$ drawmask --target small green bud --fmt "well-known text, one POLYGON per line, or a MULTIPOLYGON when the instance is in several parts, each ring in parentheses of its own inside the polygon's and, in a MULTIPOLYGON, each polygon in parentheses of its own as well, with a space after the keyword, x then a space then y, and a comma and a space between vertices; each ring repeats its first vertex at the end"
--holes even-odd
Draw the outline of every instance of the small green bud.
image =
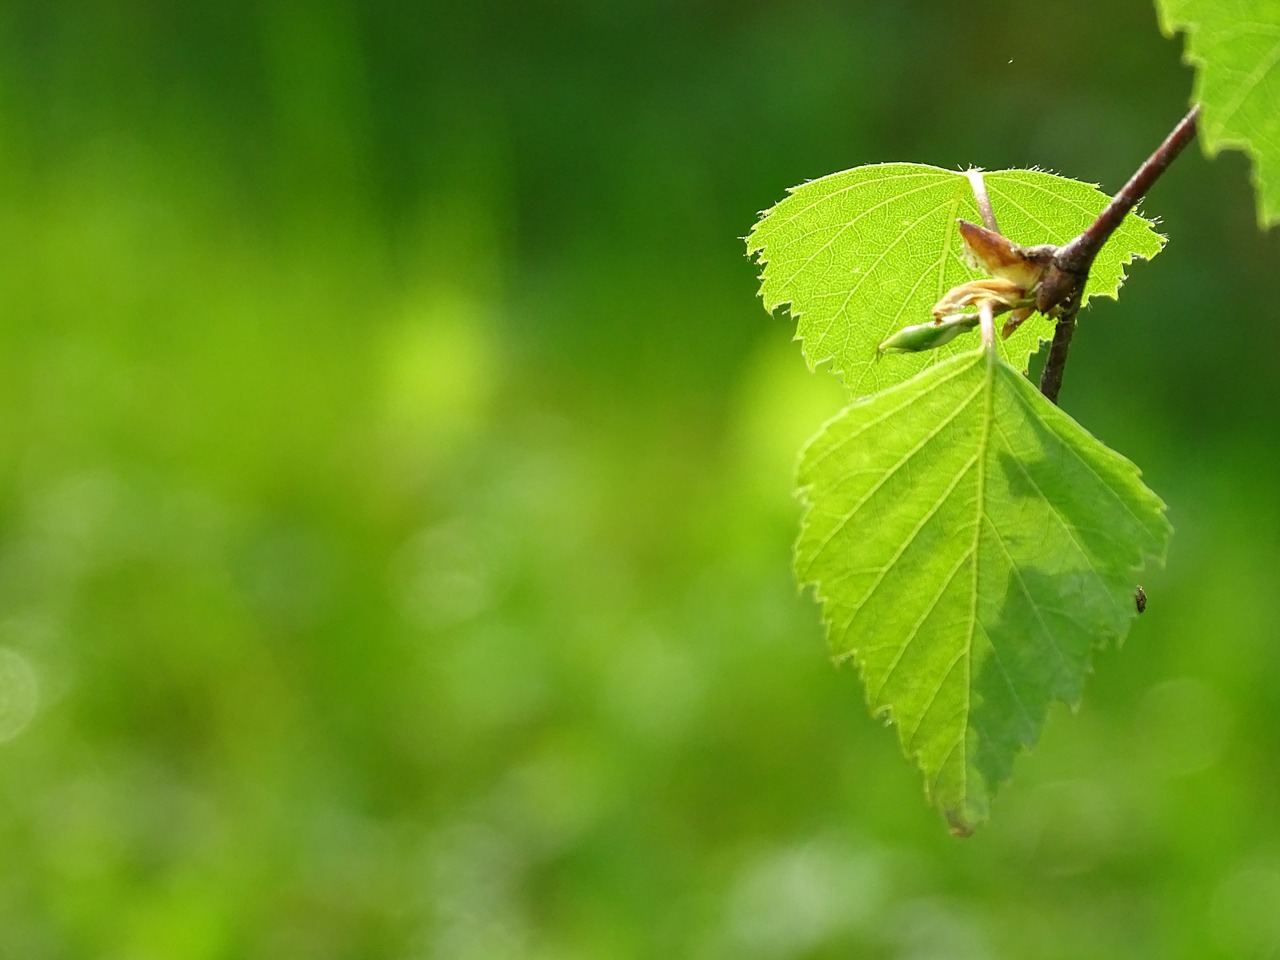
POLYGON ((892 335, 879 345, 876 354, 920 352, 938 348, 948 343, 961 333, 974 328, 979 324, 979 316, 975 314, 959 314, 945 319, 907 327, 892 335))

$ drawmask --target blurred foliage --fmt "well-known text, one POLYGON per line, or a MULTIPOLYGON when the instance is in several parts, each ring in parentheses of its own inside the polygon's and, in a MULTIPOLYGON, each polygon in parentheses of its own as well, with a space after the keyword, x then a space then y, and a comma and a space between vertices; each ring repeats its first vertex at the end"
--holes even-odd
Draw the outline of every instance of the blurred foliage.
POLYGON ((1276 642, 1278 346, 1275 237, 1257 234, 1245 159, 1183 156, 1146 206, 1173 239, 1157 262, 1134 267, 1122 304, 1099 303, 1083 317, 1062 402, 1089 430, 1142 465, 1177 526, 1168 571, 1145 585, 1151 604, 1122 653, 1104 656, 1078 716, 1058 715, 998 802, 992 829, 964 844, 945 836, 888 732, 868 718, 855 678, 826 661, 816 610, 791 584, 793 455, 814 424, 840 407, 838 387, 807 372, 786 323, 763 314, 740 238, 788 184, 861 163, 896 159, 993 169, 1036 164, 1115 189, 1183 111, 1191 79, 1147 4, 619 3, 506 4, 14 2, 0 10, 0 331, 0 845, 0 956, 30 958, 828 958, 1270 957, 1280 946, 1280 657, 1276 642))

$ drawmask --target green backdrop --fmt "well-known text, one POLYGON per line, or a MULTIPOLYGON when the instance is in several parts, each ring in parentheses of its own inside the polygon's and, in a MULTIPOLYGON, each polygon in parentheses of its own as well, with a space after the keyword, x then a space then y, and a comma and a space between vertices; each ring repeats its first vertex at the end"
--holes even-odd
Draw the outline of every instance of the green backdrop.
POLYGON ((831 376, 807 373, 788 322, 763 313, 741 237, 789 185, 863 163, 905 159, 948 167, 1038 166, 1115 189, 1185 111, 1192 77, 1146 3, 1103 2, 471 3, 68 3, 8 3, 0 21, 0 958, 138 960, 326 958, 876 958, 910 960, 1269 957, 1280 953, 1280 506, 1278 237, 1258 234, 1246 159, 1187 151, 1143 206, 1172 238, 1160 258, 1134 267, 1119 304, 1100 300, 1082 316, 1061 403, 1093 433, 1140 464, 1176 526, 1168 568, 1144 584, 1151 602, 1122 652, 1104 654, 1077 716, 1054 710, 1041 746, 1020 761, 985 830, 963 843, 948 836, 889 732, 869 717, 855 675, 829 665, 815 606, 795 591, 789 559, 800 507, 790 496, 797 448, 843 401, 831 376))

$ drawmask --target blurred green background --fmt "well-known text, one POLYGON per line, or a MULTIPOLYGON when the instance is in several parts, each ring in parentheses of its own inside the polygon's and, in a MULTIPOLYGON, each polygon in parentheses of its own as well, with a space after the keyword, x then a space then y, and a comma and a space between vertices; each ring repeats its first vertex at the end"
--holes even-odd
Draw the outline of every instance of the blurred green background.
POLYGON ((1036 165, 1116 189, 1185 111, 1192 78, 1146 2, 533 3, 11 3, 0 15, 0 958, 140 960, 227 958, 897 958, 901 960, 1280 957, 1280 490, 1277 237, 1257 232, 1246 160, 1187 152, 1145 204, 1172 239, 1159 259, 1134 266, 1121 305, 1103 300, 1084 315, 1061 400, 1093 433, 1140 464, 1177 527, 1168 569, 1145 580, 1150 605, 1122 652, 1102 655, 1079 714, 1059 710, 973 840, 951 839, 889 732, 868 716, 854 673, 830 667, 813 603, 796 593, 788 562, 799 510, 789 493, 797 448, 843 401, 837 383, 806 371, 788 321, 764 314, 741 237, 788 185, 862 163, 907 159, 956 168, 1036 165))

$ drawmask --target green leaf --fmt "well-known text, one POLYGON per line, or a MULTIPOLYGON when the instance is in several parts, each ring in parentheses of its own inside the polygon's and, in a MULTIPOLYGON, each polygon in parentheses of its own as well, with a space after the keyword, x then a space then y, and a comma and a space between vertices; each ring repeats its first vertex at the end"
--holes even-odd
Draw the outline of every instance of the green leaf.
MULTIPOLYGON (((876 360, 876 347, 899 329, 931 319, 931 307, 947 289, 978 276, 963 261, 956 219, 981 220, 967 175, 921 164, 891 163, 856 168, 807 182, 765 213, 748 236, 748 252, 762 264, 761 295, 768 310, 788 305, 811 369, 828 360, 854 396, 864 395, 909 378, 927 367, 972 348, 974 340, 963 336, 941 350, 924 354, 895 354, 876 360)), ((1039 171, 1011 170, 983 174, 1002 233, 1020 244, 1063 243, 1080 233, 1104 207, 1108 198, 1092 186, 1039 171)), ((1136 257, 1152 258, 1164 244, 1149 222, 1131 213, 1096 259, 1085 296, 1115 296, 1124 277, 1124 265, 1136 257)), ((1039 317, 1025 324, 999 348, 1005 361, 1022 370, 1052 327, 1039 317)))
POLYGON ((1265 227, 1280 221, 1280 0, 1156 0, 1162 30, 1169 36, 1180 30, 1186 31, 1185 61, 1197 67, 1193 100, 1201 104, 1200 138, 1211 157, 1224 148, 1238 148, 1252 154, 1260 224, 1265 227))
POLYGON ((1160 500, 1141 483, 1136 466, 1105 447, 1039 393, 1012 367, 979 349, 953 358, 886 392, 853 403, 824 427, 805 449, 799 471, 800 495, 807 505, 795 557, 798 580, 815 588, 836 662, 853 659, 861 673, 871 710, 896 722, 902 749, 924 772, 927 794, 957 833, 966 834, 987 818, 989 801, 1020 749, 1035 744, 1052 700, 1077 705, 1093 650, 1122 639, 1135 615, 1136 572, 1150 559, 1162 563, 1170 530, 1160 500))

